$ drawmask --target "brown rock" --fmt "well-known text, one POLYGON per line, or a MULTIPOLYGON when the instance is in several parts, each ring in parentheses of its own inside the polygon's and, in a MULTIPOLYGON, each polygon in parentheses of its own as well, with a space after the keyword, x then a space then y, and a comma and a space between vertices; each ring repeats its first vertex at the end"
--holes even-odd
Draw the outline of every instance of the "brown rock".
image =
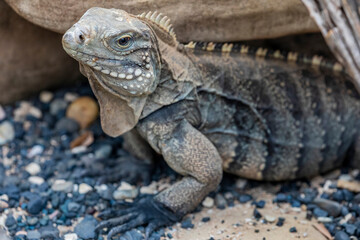
POLYGON ((28 96, 43 89, 56 87, 67 83, 71 83, 80 76, 78 69, 78 64, 74 61, 62 50, 61 43, 61 35, 49 31, 34 25, 25 20, 19 16, 2 0, 0 0, 0 82, 0 103, 5 104, 28 96))
POLYGON ((337 183, 337 187, 339 188, 343 188, 353 192, 358 193, 360 192, 360 181, 350 181, 339 179, 337 183))
POLYGON ((68 118, 71 118, 78 122, 80 126, 82 129, 86 128, 91 125, 90 124, 94 122, 98 116, 99 112, 98 106, 96 102, 93 98, 89 97, 80 97, 70 104, 67 110, 66 115, 68 118))
POLYGON ((172 19, 175 31, 180 41, 187 42, 191 40, 196 41, 220 41, 220 42, 277 37, 292 34, 318 31, 317 25, 311 20, 305 7, 300 0, 257 0, 209 1, 187 0, 178 1, 162 0, 136 0, 130 1, 108 0, 106 1, 100 0, 6 0, 15 11, 28 20, 36 24, 59 33, 63 33, 83 15, 86 10, 94 6, 101 7, 122 9, 133 14, 156 10, 163 13, 172 19))

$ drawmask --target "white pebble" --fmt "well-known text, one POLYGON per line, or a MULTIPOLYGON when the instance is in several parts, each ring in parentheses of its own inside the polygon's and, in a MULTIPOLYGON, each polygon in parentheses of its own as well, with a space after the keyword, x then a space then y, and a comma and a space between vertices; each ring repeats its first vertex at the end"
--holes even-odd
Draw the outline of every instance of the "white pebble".
POLYGON ((13 125, 8 121, 4 121, 4 122, 0 124, 0 146, 4 144, 13 140, 15 136, 15 131, 13 125))
POLYGON ((64 235, 64 240, 77 240, 78 238, 77 234, 75 233, 69 233, 64 235))
POLYGON ((41 169, 39 165, 39 164, 33 162, 29 164, 25 167, 25 170, 31 175, 38 175, 36 174, 40 173, 41 169))
POLYGON ((79 186, 79 193, 81 194, 85 194, 93 190, 93 188, 89 185, 85 183, 81 183, 79 186))
POLYGON ((43 146, 39 145, 34 145, 36 146, 33 146, 30 150, 27 155, 28 158, 32 158, 34 157, 42 154, 44 150, 43 146))
POLYGON ((5 119, 6 115, 5 111, 1 105, 0 106, 0 121, 4 119, 5 119))
POLYGON ((53 98, 53 96, 54 96, 52 92, 46 91, 42 91, 40 94, 39 98, 41 102, 45 103, 49 103, 53 98))
POLYGON ((142 72, 141 69, 136 69, 134 74, 136 75, 134 76, 140 76, 142 72))
POLYGON ((44 179, 38 176, 30 176, 28 179, 29 182, 33 184, 40 185, 43 183, 44 183, 44 179))
POLYGON ((210 197, 207 197, 203 200, 202 205, 205 207, 210 208, 214 206, 214 199, 210 197))

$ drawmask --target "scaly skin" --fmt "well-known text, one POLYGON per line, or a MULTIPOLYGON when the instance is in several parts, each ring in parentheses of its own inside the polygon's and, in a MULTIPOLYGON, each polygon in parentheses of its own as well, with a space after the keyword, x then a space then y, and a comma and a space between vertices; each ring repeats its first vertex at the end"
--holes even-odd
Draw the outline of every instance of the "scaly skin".
POLYGON ((114 213, 103 213, 105 217, 118 216, 102 223, 97 228, 112 227, 109 237, 139 225, 148 224, 147 235, 155 228, 174 222, 196 207, 206 195, 217 187, 222 177, 223 170, 248 178, 260 180, 283 180, 312 176, 329 170, 341 164, 349 150, 358 156, 355 147, 358 132, 360 104, 359 97, 339 64, 331 64, 318 57, 308 58, 292 53, 272 52, 265 49, 253 49, 236 44, 192 43, 185 46, 177 42, 168 20, 157 14, 135 16, 120 10, 92 8, 63 36, 63 48, 79 62, 83 74, 87 76, 94 92, 100 103, 102 127, 108 135, 117 136, 135 128, 157 153, 161 154, 170 167, 184 176, 182 180, 155 196, 137 203, 131 208, 114 213), (318 68, 333 68, 324 73, 318 68))

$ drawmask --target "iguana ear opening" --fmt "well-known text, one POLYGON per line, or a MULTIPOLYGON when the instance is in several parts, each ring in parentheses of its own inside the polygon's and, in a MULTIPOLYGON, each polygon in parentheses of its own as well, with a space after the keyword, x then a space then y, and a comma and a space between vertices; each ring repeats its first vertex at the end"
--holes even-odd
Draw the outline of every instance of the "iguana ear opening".
POLYGON ((104 132, 108 135, 112 137, 116 137, 124 133, 129 131, 134 128, 138 121, 145 104, 146 98, 127 99, 111 93, 106 87, 101 84, 101 81, 98 81, 93 73, 90 73, 91 69, 80 65, 80 69, 83 74, 88 77, 89 82, 92 89, 99 103, 100 107, 100 111, 101 125, 104 132))

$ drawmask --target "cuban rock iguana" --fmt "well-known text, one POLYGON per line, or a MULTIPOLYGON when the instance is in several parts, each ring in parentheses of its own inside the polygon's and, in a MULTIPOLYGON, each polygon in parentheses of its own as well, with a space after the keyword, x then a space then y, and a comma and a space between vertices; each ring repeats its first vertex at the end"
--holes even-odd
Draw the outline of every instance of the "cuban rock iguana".
POLYGON ((183 176, 182 180, 156 195, 136 203, 133 207, 117 212, 115 218, 100 223, 97 229, 110 228, 109 237, 147 223, 146 236, 156 228, 179 220, 187 213, 195 208, 221 182, 223 170, 242 177, 259 180, 286 180, 313 176, 339 166, 350 152, 354 165, 359 166, 357 140, 359 123, 360 99, 348 76, 342 73, 342 67, 337 63, 330 63, 319 57, 308 58, 292 52, 286 53, 259 48, 255 49, 239 44, 223 43, 190 43, 186 45, 178 43, 168 18, 155 12, 136 16, 117 9, 91 8, 63 37, 63 45, 66 52, 80 63, 82 73, 87 76, 100 105, 102 129, 110 136, 118 136, 134 128, 145 139, 156 152, 161 154, 170 167, 183 176))

